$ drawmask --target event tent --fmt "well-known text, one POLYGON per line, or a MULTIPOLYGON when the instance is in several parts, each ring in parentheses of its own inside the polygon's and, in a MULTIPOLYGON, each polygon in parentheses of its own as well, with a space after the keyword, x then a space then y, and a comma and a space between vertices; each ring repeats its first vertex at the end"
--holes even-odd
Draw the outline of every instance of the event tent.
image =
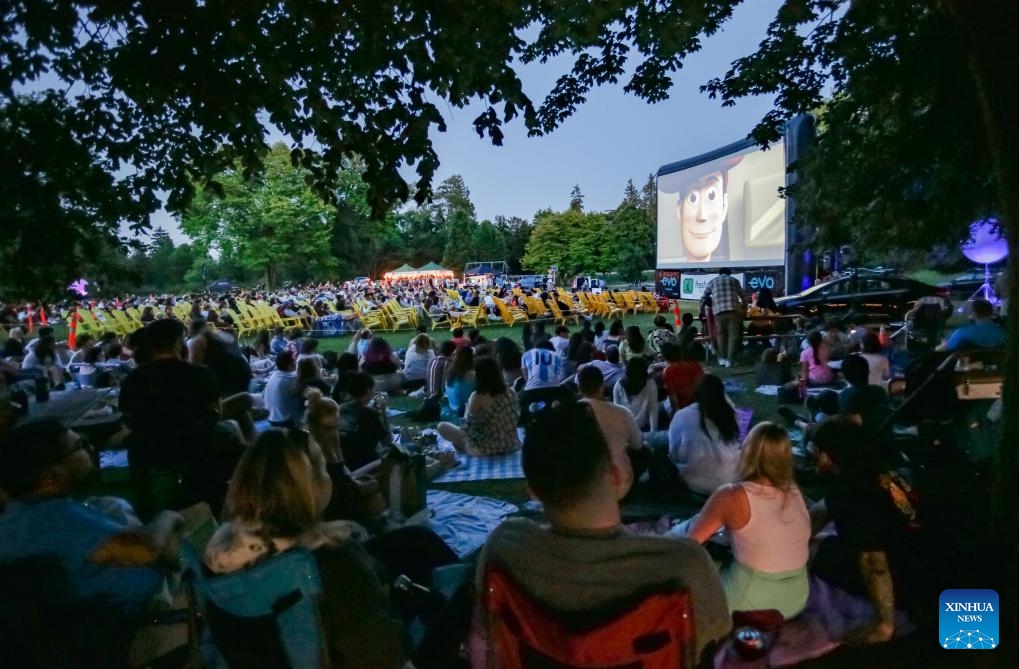
POLYGON ((434 262, 430 262, 416 269, 406 264, 390 272, 384 273, 384 279, 389 280, 407 279, 428 278, 454 278, 453 272, 434 262))

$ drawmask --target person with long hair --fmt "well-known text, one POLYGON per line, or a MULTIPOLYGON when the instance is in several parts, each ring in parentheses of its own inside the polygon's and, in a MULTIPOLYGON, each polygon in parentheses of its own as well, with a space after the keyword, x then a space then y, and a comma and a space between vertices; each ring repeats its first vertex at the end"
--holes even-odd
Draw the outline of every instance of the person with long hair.
POLYGON ((392 391, 399 390, 403 383, 402 363, 388 342, 383 337, 374 337, 369 342, 361 362, 361 370, 371 375, 375 383, 376 390, 383 391, 392 391))
POLYGON ((696 493, 710 495, 718 488, 737 479, 739 455, 739 431, 734 408, 725 393, 721 378, 711 374, 701 376, 694 389, 693 403, 681 409, 674 415, 669 427, 669 455, 687 486, 696 493))
POLYGON ((421 332, 411 341, 406 353, 404 363, 404 375, 405 381, 404 386, 409 389, 415 389, 425 385, 430 364, 436 358, 434 343, 430 336, 421 332))
POLYGON ((824 339, 824 334, 819 330, 814 330, 807 337, 808 346, 802 351, 800 358, 801 378, 806 380, 808 386, 823 386, 831 384, 835 379, 834 371, 827 365, 832 356, 830 350, 824 339))
POLYGON ((620 346, 625 339, 626 332, 622 319, 616 318, 611 323, 609 327, 608 333, 603 336, 599 344, 599 348, 603 351, 607 350, 608 346, 613 345, 620 346))
POLYGON ((722 581, 730 611, 766 609, 777 609, 788 620, 804 610, 809 592, 807 570, 808 546, 811 535, 810 515, 794 478, 791 444, 787 431, 774 423, 761 422, 752 429, 745 440, 739 462, 738 481, 720 488, 713 493, 698 516, 690 524, 686 536, 702 543, 724 527, 730 538, 735 560, 722 571, 722 581))
POLYGON ((523 353, 518 345, 513 339, 506 337, 500 337, 495 341, 494 348, 495 358, 501 370, 504 382, 512 388, 518 379, 522 378, 522 371, 521 366, 523 353))
POLYGON ((620 356, 624 364, 635 358, 641 358, 646 366, 650 362, 649 358, 653 355, 649 350, 646 341, 641 332, 639 326, 629 326, 626 330, 625 338, 620 344, 620 356))
POLYGON ((579 365, 585 362, 589 362, 591 358, 590 351, 590 344, 587 348, 586 359, 581 359, 581 351, 582 345, 586 343, 582 332, 573 332, 570 337, 565 351, 564 360, 564 376, 572 376, 577 372, 579 365))
POLYGON ((879 335, 870 328, 863 335, 860 355, 867 360, 869 372, 868 384, 880 386, 891 377, 891 370, 888 358, 884 356, 882 346, 879 335))
POLYGON ((323 585, 320 603, 322 634, 330 657, 343 658, 344 666, 402 667, 407 657, 402 624, 389 616, 389 604, 382 567, 370 557, 358 540, 362 533, 356 525, 345 521, 321 522, 320 516, 331 495, 331 483, 320 454, 306 432, 273 428, 263 432, 241 457, 231 478, 223 511, 223 522, 208 543, 203 562, 213 574, 235 574, 293 551, 308 551, 314 558, 323 585))
POLYGON ((469 347, 458 347, 452 357, 446 369, 444 393, 451 409, 461 416, 464 415, 469 399, 476 387, 475 372, 475 359, 473 350, 469 347))
POLYGON ((653 434, 658 431, 659 410, 657 384, 649 378, 647 371, 648 364, 646 359, 642 357, 634 357, 626 364, 624 376, 618 381, 613 389, 613 402, 628 409, 633 415, 638 425, 642 431, 647 431, 653 434))
POLYGON ((520 449, 521 444, 516 427, 519 416, 519 408, 516 395, 512 389, 506 386, 501 372, 494 358, 485 356, 478 359, 475 366, 476 388, 468 400, 463 422, 461 428, 447 422, 439 423, 436 430, 446 439, 453 443, 455 449, 474 455, 496 455, 520 449))

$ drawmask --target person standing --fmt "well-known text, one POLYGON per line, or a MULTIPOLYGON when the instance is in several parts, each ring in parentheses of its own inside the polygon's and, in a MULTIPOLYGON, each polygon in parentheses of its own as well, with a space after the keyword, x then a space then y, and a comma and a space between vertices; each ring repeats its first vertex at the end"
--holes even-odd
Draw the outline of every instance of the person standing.
POLYGON ((742 285, 732 274, 730 268, 721 268, 718 276, 711 280, 705 290, 702 302, 710 297, 716 328, 716 353, 721 367, 731 367, 740 339, 743 319, 746 309, 742 285))

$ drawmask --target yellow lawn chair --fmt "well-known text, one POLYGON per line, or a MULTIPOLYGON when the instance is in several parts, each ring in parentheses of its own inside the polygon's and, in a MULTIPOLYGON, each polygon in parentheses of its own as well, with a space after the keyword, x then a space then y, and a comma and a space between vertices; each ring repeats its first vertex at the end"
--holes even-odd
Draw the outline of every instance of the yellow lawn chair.
POLYGON ((388 328, 388 325, 385 314, 382 310, 364 311, 356 306, 354 310, 357 315, 363 328, 383 330, 388 328))
POLYGON ((465 313, 459 317, 450 321, 455 320, 457 324, 451 322, 450 329, 460 326, 471 327, 480 327, 487 323, 487 314, 482 306, 476 307, 469 307, 465 313))
POLYGON ((574 313, 568 315, 564 314, 554 299, 548 299, 547 305, 552 315, 553 323, 566 325, 568 321, 572 320, 575 324, 579 324, 580 317, 574 313))
POLYGON ((644 306, 644 313, 657 313, 663 310, 654 297, 652 293, 644 291, 637 294, 644 306))
POLYGON ((522 309, 508 307, 502 299, 498 298, 494 298, 495 304, 504 323, 511 327, 517 323, 527 322, 529 320, 527 315, 522 309))
POLYGON ((598 295, 592 295, 593 299, 597 301, 602 311, 603 317, 608 319, 621 318, 623 317, 624 313, 623 309, 616 304, 610 301, 604 294, 598 295))
POLYGON ((548 315, 548 311, 545 305, 540 299, 530 296, 522 296, 521 300, 529 317, 535 319, 543 319, 548 315))

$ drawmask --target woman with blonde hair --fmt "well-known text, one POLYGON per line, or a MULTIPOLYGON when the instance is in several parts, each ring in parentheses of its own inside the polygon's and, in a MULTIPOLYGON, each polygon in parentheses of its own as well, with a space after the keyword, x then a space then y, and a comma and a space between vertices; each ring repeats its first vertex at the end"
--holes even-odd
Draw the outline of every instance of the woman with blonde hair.
MULTIPOLYGON (((316 447, 306 431, 272 428, 262 433, 241 457, 231 479, 223 512, 224 521, 206 547, 203 563, 216 575, 237 574, 256 565, 272 564, 272 559, 292 551, 308 551, 314 559, 323 586, 320 601, 322 635, 331 657, 343 658, 345 666, 402 667, 406 659, 402 624, 388 615, 388 596, 383 585, 384 572, 357 540, 364 532, 355 524, 343 521, 320 522, 320 514, 329 498, 330 486, 321 458, 314 455, 316 447)), ((286 569, 286 561, 274 563, 286 569)))
POLYGON ((332 483, 332 495, 322 514, 327 519, 341 518, 362 521, 370 521, 384 510, 381 506, 380 488, 375 479, 368 477, 356 479, 346 464, 342 451, 339 429, 341 422, 339 405, 333 400, 324 396, 317 388, 309 388, 306 393, 307 404, 305 418, 313 449, 314 457, 316 448, 332 483))
POLYGON ((712 494, 699 515, 691 521, 686 535, 702 544, 721 529, 725 529, 731 541, 734 560, 721 574, 730 610, 778 609, 787 620, 803 611, 809 593, 807 573, 808 545, 811 534, 809 513, 794 479, 791 444, 786 430, 772 422, 762 422, 755 426, 744 441, 739 464, 739 481, 721 487, 712 494))

